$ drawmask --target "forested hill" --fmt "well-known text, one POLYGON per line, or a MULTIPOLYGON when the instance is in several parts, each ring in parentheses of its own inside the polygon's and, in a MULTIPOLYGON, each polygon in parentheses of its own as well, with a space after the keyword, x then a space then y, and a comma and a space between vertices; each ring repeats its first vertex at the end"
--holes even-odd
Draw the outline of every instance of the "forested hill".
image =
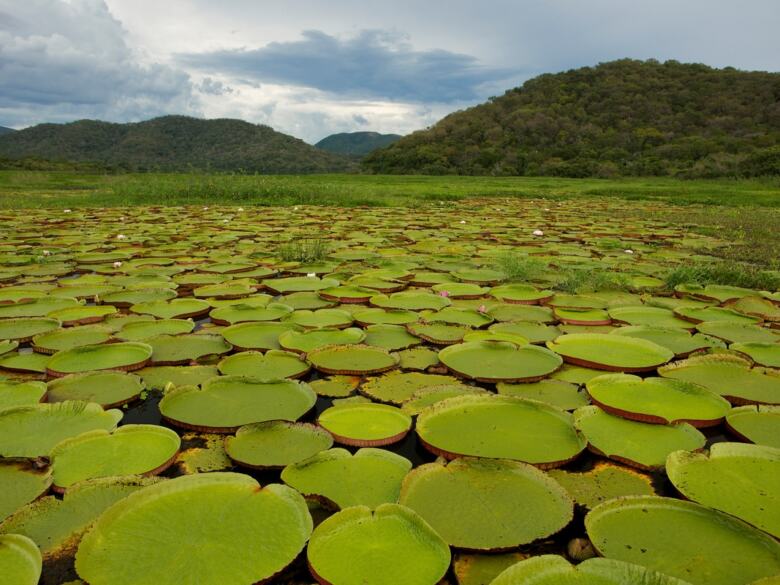
POLYGON ((0 126, 0 135, 1 135, 14 132, 16 131, 14 129, 2 126, 0 126))
POLYGON ((314 145, 318 148, 336 153, 360 157, 365 155, 375 150, 390 145, 402 137, 396 134, 382 134, 375 132, 352 132, 350 133, 343 133, 333 134, 321 140, 314 145))
POLYGON ((543 74, 481 105, 449 115, 429 129, 412 133, 390 146, 369 154, 363 161, 365 169, 377 173, 421 173, 425 174, 594 176, 667 175, 706 177, 780 174, 780 73, 746 72, 731 68, 717 69, 703 65, 653 61, 620 60, 554 74, 543 74))
POLYGON ((231 119, 206 120, 180 116, 166 116, 142 122, 123 124, 86 120, 65 124, 42 124, 0 136, 0 158, 17 159, 29 158, 99 164, 111 168, 134 170, 182 171, 191 170, 240 171, 266 173, 308 173, 346 171, 353 169, 354 163, 346 157, 323 151, 269 127, 231 119))

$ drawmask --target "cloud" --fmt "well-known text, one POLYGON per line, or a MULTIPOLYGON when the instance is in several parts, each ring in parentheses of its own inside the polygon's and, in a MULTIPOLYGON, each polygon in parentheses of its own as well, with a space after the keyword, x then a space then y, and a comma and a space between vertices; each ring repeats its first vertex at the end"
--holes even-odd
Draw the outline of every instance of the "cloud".
POLYGON ((95 117, 113 120, 137 120, 173 111, 191 113, 197 113, 196 97, 188 73, 159 63, 143 63, 126 42, 126 31, 112 15, 103 0, 74 0, 67 2, 56 0, 0 0, 0 119, 4 123, 17 126, 45 121, 63 121, 81 117, 95 117))
POLYGON ((233 88, 221 82, 210 77, 205 77, 197 87, 198 91, 205 94, 213 95, 217 95, 219 96, 229 94, 234 92, 233 88))
POLYGON ((198 53, 178 54, 178 61, 186 67, 264 82, 312 88, 337 95, 414 102, 452 103, 484 98, 483 86, 515 76, 517 72, 511 69, 487 67, 473 56, 437 49, 419 51, 413 49, 404 35, 386 30, 363 30, 348 38, 333 36, 318 30, 303 31, 301 40, 286 42, 273 42, 256 49, 232 49, 198 53))

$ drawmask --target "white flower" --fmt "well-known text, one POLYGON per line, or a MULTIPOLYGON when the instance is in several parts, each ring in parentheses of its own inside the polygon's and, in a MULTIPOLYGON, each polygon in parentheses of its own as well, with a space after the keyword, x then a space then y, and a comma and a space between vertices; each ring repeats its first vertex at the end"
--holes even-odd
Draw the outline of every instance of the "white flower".
POLYGON ((316 273, 312 273, 314 272, 310 273, 307 273, 307 277, 314 278, 316 277, 316 273))
POLYGON ((244 208, 243 207, 239 207, 237 211, 239 212, 243 212, 244 210, 244 208))
POLYGON ((123 234, 118 234, 115 239, 122 240, 126 239, 126 236, 123 234))
POLYGON ((202 208, 204 211, 209 209, 209 207, 207 206, 205 206, 202 208))
POLYGON ((532 232, 532 234, 535 236, 543 236, 544 234, 543 230, 537 229, 532 232))
POLYGON ((51 254, 52 253, 48 250, 43 250, 42 252, 43 256, 50 256, 51 254))
POLYGON ((72 210, 70 209, 65 209, 64 208, 63 213, 71 213, 72 210))
POLYGON ((461 224, 465 224, 466 222, 465 220, 461 220, 460 223, 461 224))
POLYGON ((300 210, 299 209, 298 205, 297 207, 296 205, 293 209, 296 211, 300 210))
POLYGON ((121 267, 123 263, 120 261, 116 261, 113 263, 113 267, 115 268, 119 268, 121 267))
POLYGON ((634 251, 630 249, 626 249, 625 251, 624 249, 624 253, 629 254, 633 254, 634 252, 634 251))
POLYGON ((550 208, 544 208, 544 211, 549 212, 550 210, 550 208))
POLYGON ((223 223, 228 223, 231 221, 228 219, 223 219, 223 223))
POLYGON ((119 219, 120 221, 124 221, 125 220, 125 216, 121 216, 119 219))

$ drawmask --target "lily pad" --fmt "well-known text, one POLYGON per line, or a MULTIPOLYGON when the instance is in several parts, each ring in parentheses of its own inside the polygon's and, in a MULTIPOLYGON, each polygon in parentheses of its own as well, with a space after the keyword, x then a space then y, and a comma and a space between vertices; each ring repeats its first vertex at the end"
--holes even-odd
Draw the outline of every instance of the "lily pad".
POLYGON ((427 374, 412 372, 405 373, 399 372, 392 372, 387 374, 369 379, 362 384, 360 389, 361 393, 377 401, 398 405, 411 398, 414 393, 429 387, 457 383, 456 379, 450 376, 427 374))
POLYGON ((547 290, 539 290, 530 285, 520 284, 513 283, 494 287, 490 289, 490 295, 498 300, 509 303, 527 304, 531 305, 542 304, 551 299, 554 295, 553 291, 547 290))
POLYGON ((282 333, 278 336, 279 345, 284 349, 306 353, 328 345, 340 345, 359 344, 364 341, 366 334, 362 329, 356 328, 337 329, 333 328, 322 328, 324 329, 302 330, 289 330, 282 333))
POLYGON ((586 386, 592 401, 608 413, 638 421, 657 424, 687 422, 696 427, 707 427, 719 424, 731 408, 729 402, 702 386, 682 380, 652 377, 643 379, 637 376, 624 374, 608 374, 591 379, 586 386))
POLYGON ((740 443, 716 443, 711 446, 709 454, 678 451, 669 455, 666 462, 666 472, 673 485, 687 499, 739 518, 780 539, 780 486, 776 480, 780 475, 780 449, 740 443))
POLYGON ((302 461, 330 448, 333 443, 333 438, 328 432, 318 426, 306 423, 294 423, 283 421, 270 421, 243 426, 237 431, 235 437, 226 437, 225 450, 232 460, 243 466, 258 469, 279 468, 302 461))
POLYGON ((702 448, 706 442, 704 435, 688 423, 681 423, 670 425, 649 424, 611 415, 595 406, 585 406, 574 412, 574 425, 587 439, 590 450, 609 458, 642 469, 650 470, 662 468, 669 453, 678 450, 694 450, 702 448))
POLYGON ((672 351, 653 342, 642 339, 606 334, 585 333, 562 335, 552 342, 547 342, 547 347, 562 356, 567 363, 596 369, 627 372, 639 372, 650 371, 670 361, 675 356, 672 351))
POLYGON ((435 345, 450 345, 461 342, 467 333, 472 330, 468 326, 442 323, 436 322, 421 322, 407 325, 406 328, 412 335, 435 345))
POLYGON ((726 417, 726 427, 740 439, 757 444, 780 448, 780 407, 774 406, 750 405, 732 409, 726 417))
POLYGON ((710 321, 696 324, 697 331, 710 336, 722 339, 730 343, 739 342, 749 343, 750 342, 761 342, 776 343, 780 340, 780 336, 773 330, 753 324, 747 324, 728 321, 710 321))
POLYGON ((176 335, 189 333, 193 330, 195 325, 193 321, 182 319, 160 319, 153 321, 149 321, 131 322, 124 326, 117 334, 117 338, 127 341, 142 341, 160 335, 176 335))
POLYGON ((301 496, 286 486, 271 484, 262 488, 253 478, 241 474, 218 472, 179 477, 135 492, 106 511, 82 539, 76 559, 76 570, 81 577, 92 585, 125 585, 145 583, 161 585, 202 582, 227 583, 253 583, 270 578, 291 563, 303 549, 312 531, 312 519, 301 496), (144 539, 133 538, 140 522, 144 529, 144 539), (130 561, 135 570, 126 571, 130 561))
POLYGON ((16 352, 12 353, 8 353, 0 357, 0 369, 27 374, 45 374, 47 370, 47 365, 52 357, 48 355, 37 353, 29 353, 16 352))
POLYGON ((599 461, 591 470, 584 472, 572 472, 559 469, 549 470, 549 475, 565 488, 577 504, 586 508, 590 509, 605 501, 620 497, 638 495, 655 495, 655 491, 652 485, 651 477, 630 468, 604 461, 599 461))
POLYGON ((596 550, 605 557, 640 565, 667 575, 685 579, 696 585, 727 585, 745 583, 780 572, 780 544, 769 536, 734 518, 691 502, 652 496, 635 496, 608 501, 594 508, 585 518, 586 530, 596 550))
POLYGON ((74 484, 81 481, 103 477, 134 475, 155 475, 163 471, 172 464, 180 445, 179 436, 171 430, 161 426, 140 424, 123 426, 111 432, 101 429, 90 431, 62 441, 51 450, 52 469, 55 491, 62 491, 74 484))
POLYGON ((200 385, 207 380, 220 374, 215 366, 199 365, 194 366, 161 366, 147 367, 140 370, 137 373, 149 389, 162 390, 169 384, 176 386, 193 385, 200 385))
POLYGON ((609 315, 616 321, 632 326, 641 326, 657 328, 676 329, 681 330, 691 329, 693 326, 690 322, 680 318, 671 310, 665 308, 642 305, 638 306, 617 307, 609 310, 609 315))
POLYGON ((557 327, 531 321, 520 321, 516 322, 505 322, 492 324, 487 331, 517 335, 523 337, 530 343, 538 344, 553 340, 562 334, 557 327))
POLYGON ((159 335, 145 341, 153 350, 150 363, 156 365, 179 365, 188 363, 207 356, 219 356, 231 351, 232 347, 221 335, 213 334, 199 334, 165 335, 159 335))
POLYGON ((450 458, 462 455, 479 457, 512 459, 544 467, 553 467, 561 465, 576 458, 586 446, 586 440, 573 428, 571 415, 551 406, 539 402, 507 396, 483 395, 479 394, 455 397, 437 403, 420 413, 417 419, 416 431, 424 446, 435 454, 450 458))
POLYGON ((11 341, 15 341, 19 343, 24 343, 31 340, 34 336, 58 329, 61 323, 56 319, 50 318, 32 318, 0 319, 0 340, 11 341))
POLYGON ((373 511, 365 506, 356 506, 344 510, 327 519, 314 530, 307 551, 309 566, 319 582, 349 585, 359 585, 370 582, 374 585, 431 585, 440 581, 449 568, 450 558, 449 547, 435 531, 414 512, 403 506, 388 503, 380 505, 373 511))
POLYGON ((16 534, 2 534, 0 538, 0 572, 3 576, 3 582, 9 585, 38 585, 42 570, 42 555, 34 542, 25 536, 16 534))
POLYGON ((400 409, 392 406, 372 403, 356 403, 336 406, 326 409, 318 418, 318 424, 332 434, 336 441, 346 445, 364 447, 383 446, 398 442, 404 438, 411 428, 412 424, 412 418, 400 409))
POLYGON ((774 368, 780 368, 780 343, 752 342, 748 343, 734 343, 729 346, 729 349, 736 351, 747 356, 757 365, 774 368))
POLYGON ((48 317, 59 320, 63 326, 73 326, 101 322, 108 316, 117 313, 117 309, 109 305, 83 305, 59 309, 47 314, 48 317))
POLYGON ((450 545, 471 550, 499 550, 518 546, 552 535, 566 526, 573 519, 573 502, 566 491, 546 474, 530 465, 513 461, 460 458, 448 463, 437 462, 423 465, 410 472, 404 480, 399 502, 420 514, 450 545))
POLYGON ((362 378, 355 376, 336 375, 311 381, 310 384, 313 390, 320 396, 339 398, 347 397, 354 394, 362 378))
POLYGON ((186 298, 182 299, 175 299, 168 301, 155 301, 138 303, 130 307, 131 311, 138 314, 147 314, 152 315, 160 319, 178 319, 197 318, 207 314, 211 308, 210 304, 203 300, 191 298, 186 298))
POLYGON ((113 430, 122 417, 121 410, 103 410, 99 404, 73 401, 51 404, 39 404, 32 406, 22 406, 0 411, 0 457, 24 457, 31 458, 48 456, 56 444, 67 438, 75 436, 87 431, 99 429, 113 430))
POLYGON ((546 379, 533 383, 517 384, 501 382, 497 383, 497 390, 499 394, 540 401, 563 410, 572 410, 589 404, 588 395, 575 384, 559 380, 546 379))
POLYGON ((279 338, 284 332, 301 330, 295 325, 290 323, 276 322, 246 322, 227 327, 220 332, 227 342, 231 344, 238 350, 259 350, 280 349, 279 338))
POLYGON ((400 359, 399 367, 403 370, 407 370, 424 371, 431 367, 439 364, 438 356, 438 352, 426 347, 415 347, 398 352, 400 359))
POLYGON ((38 469, 28 461, 20 460, 5 460, 0 462, 0 522, 28 503, 33 501, 47 492, 52 482, 51 472, 48 468, 38 469))
POLYGON ((378 325, 371 325, 366 328, 365 345, 380 347, 392 351, 402 350, 423 343, 420 338, 408 332, 406 328, 400 325, 382 324, 378 325))
POLYGON ((408 400, 404 401, 401 408, 406 413, 414 417, 427 408, 437 403, 447 399, 468 394, 490 394, 488 391, 478 387, 461 384, 444 384, 446 385, 431 386, 423 388, 414 392, 408 400))
POLYGON ((400 360, 397 355, 378 347, 357 344, 344 346, 328 346, 312 351, 307 355, 307 359, 317 370, 329 374, 354 375, 364 375, 383 372, 396 368, 400 360))
POLYGON ((449 370, 458 375, 484 382, 528 382, 542 379, 556 370, 561 366, 562 360, 558 355, 546 349, 531 345, 519 347, 513 343, 501 341, 474 341, 451 346, 439 351, 439 359, 449 370))
POLYGON ((308 411, 316 402, 316 394, 307 384, 292 380, 265 380, 242 376, 217 376, 203 383, 202 387, 184 386, 168 390, 159 404, 161 415, 174 425, 189 429, 210 432, 232 433, 243 425, 271 420, 296 420, 308 411))
POLYGON ((219 371, 225 375, 238 375, 249 376, 268 380, 286 378, 298 378, 304 375, 309 371, 310 367, 297 353, 279 350, 270 350, 264 354, 252 351, 237 353, 223 359, 218 365, 219 371))
POLYGON ((69 400, 75 400, 99 403, 103 408, 114 408, 129 402, 139 397, 144 386, 140 377, 136 375, 115 371, 101 371, 73 374, 48 382, 47 402, 61 402, 69 400))
POLYGON ((33 349, 37 352, 50 354, 86 345, 102 344, 110 340, 112 336, 110 331, 98 325, 86 326, 63 329, 58 329, 37 335, 32 339, 33 349))
POLYGON ((47 373, 54 377, 61 377, 70 374, 90 371, 107 370, 133 371, 145 367, 152 355, 152 346, 139 342, 122 342, 118 343, 83 346, 56 353, 47 364, 47 373))
POLYGON ((19 406, 33 405, 38 403, 44 398, 47 389, 45 383, 38 381, 20 381, 22 382, 0 380, 0 411, 19 406))
POLYGON ((413 465, 406 458, 386 450, 371 448, 358 449, 353 455, 344 449, 335 448, 322 451, 308 459, 285 467, 281 475, 283 481, 307 497, 315 499, 329 506, 341 509, 362 504, 374 508, 383 503, 397 502, 402 481, 413 465))
POLYGON ((668 349, 674 353, 677 358, 687 357, 691 353, 717 347, 726 347, 721 340, 700 333, 693 335, 687 331, 682 329, 653 327, 644 325, 620 327, 614 330, 612 334, 643 339, 650 341, 668 349))

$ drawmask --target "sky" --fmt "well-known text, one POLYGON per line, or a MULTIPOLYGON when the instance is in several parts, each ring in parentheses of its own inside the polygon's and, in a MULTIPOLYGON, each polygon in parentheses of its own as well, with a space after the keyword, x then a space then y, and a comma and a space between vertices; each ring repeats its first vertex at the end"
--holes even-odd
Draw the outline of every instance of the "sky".
POLYGON ((264 124, 312 143, 334 132, 369 131, 405 134, 431 125, 447 114, 481 102, 541 73, 560 71, 625 57, 693 62, 751 70, 780 71, 780 0, 415 0, 0 0, 0 125, 18 128, 45 122, 61 123, 86 118, 118 122, 139 121, 168 113, 208 118, 231 117, 264 124))

